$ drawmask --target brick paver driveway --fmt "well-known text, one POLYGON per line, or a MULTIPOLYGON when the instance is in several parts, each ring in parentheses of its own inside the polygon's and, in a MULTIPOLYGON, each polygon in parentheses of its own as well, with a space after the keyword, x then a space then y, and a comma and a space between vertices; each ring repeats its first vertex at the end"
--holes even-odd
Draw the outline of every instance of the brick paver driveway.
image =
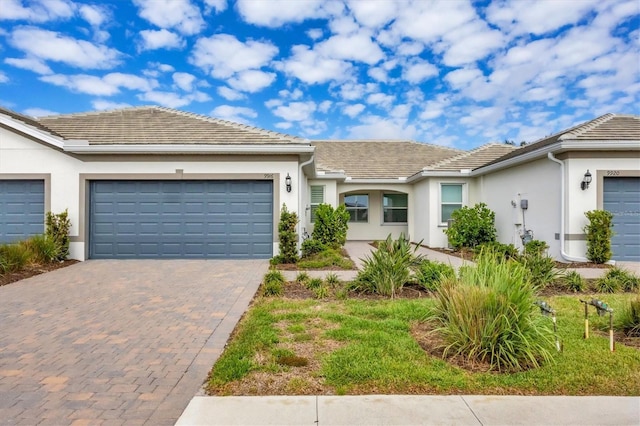
POLYGON ((191 399, 199 391, 208 371, 221 352, 230 333, 250 302, 268 265, 268 261, 160 260, 133 260, 129 261, 88 261, 5 286, 0 288, 0 424, 83 424, 98 425, 173 424, 191 399))

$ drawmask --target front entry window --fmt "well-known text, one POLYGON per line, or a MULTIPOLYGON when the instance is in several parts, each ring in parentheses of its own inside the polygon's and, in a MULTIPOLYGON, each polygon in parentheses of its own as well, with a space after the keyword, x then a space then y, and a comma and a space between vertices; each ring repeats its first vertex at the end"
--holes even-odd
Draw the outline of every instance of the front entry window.
POLYGON ((407 223, 408 213, 408 199, 407 194, 383 194, 383 219, 384 223, 407 223))
POLYGON ((451 214, 456 210, 461 208, 463 204, 463 184, 441 184, 441 218, 440 223, 446 223, 451 218, 451 214))
POLYGON ((350 215, 349 222, 368 222, 369 198, 367 194, 354 194, 350 195, 346 195, 344 199, 344 204, 346 208, 350 215))

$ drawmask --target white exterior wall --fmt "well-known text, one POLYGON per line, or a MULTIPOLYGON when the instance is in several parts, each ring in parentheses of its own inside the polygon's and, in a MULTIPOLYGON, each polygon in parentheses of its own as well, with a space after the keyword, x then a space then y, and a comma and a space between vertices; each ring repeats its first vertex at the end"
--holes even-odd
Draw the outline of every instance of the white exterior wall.
MULTIPOLYGON (((470 205, 470 193, 474 186, 474 180, 470 178, 442 178, 432 177, 426 180, 428 187, 428 196, 425 207, 429 212, 426 222, 422 225, 428 229, 428 235, 413 239, 417 242, 423 239, 423 244, 433 247, 443 248, 448 246, 448 240, 444 231, 446 228, 446 223, 440 223, 440 201, 441 194, 440 185, 444 183, 454 183, 463 185, 462 192, 462 204, 466 206, 470 205)), ((418 218, 419 222, 422 219, 418 218)))
POLYGON ((410 215, 409 232, 411 236, 411 240, 416 243, 422 241, 424 245, 429 245, 431 235, 435 230, 430 227, 431 219, 433 212, 430 206, 430 194, 431 188, 429 180, 427 179, 414 183, 414 201, 410 207, 410 215))
POLYGON ((411 239, 408 224, 387 224, 383 223, 383 210, 382 201, 383 193, 388 192, 393 192, 406 193, 408 196, 408 222, 412 221, 412 206, 414 202, 413 192, 413 185, 403 184, 369 184, 347 183, 338 183, 337 190, 340 205, 344 202, 344 195, 354 193, 369 194, 369 210, 368 215, 369 221, 366 223, 349 223, 349 228, 347 234, 347 240, 362 240, 366 241, 386 239, 390 233, 393 238, 397 238, 402 234, 411 239))
POLYGON ((308 182, 302 203, 304 206, 304 216, 301 215, 300 222, 304 224, 304 228, 310 235, 313 231, 313 223, 311 222, 310 189, 311 186, 324 186, 324 203, 333 206, 334 208, 338 206, 340 201, 339 200, 337 192, 337 183, 335 180, 325 179, 309 179, 308 182))
POLYGON ((278 160, 261 161, 259 157, 243 159, 236 156, 233 161, 225 161, 225 156, 213 157, 213 161, 199 161, 193 156, 185 157, 173 156, 165 161, 158 161, 163 157, 155 155, 152 161, 145 161, 146 156, 128 156, 126 162, 110 156, 93 156, 92 161, 83 161, 0 127, 0 179, 9 176, 16 179, 19 175, 50 174, 50 210, 55 213, 68 209, 71 222, 70 238, 70 258, 85 261, 87 233, 88 215, 86 205, 87 193, 82 200, 81 175, 89 175, 89 181, 93 177, 118 179, 125 176, 129 179, 143 178, 162 179, 235 179, 259 178, 274 179, 274 254, 278 253, 277 224, 281 207, 284 202, 289 211, 294 211, 300 215, 298 199, 300 186, 294 181, 290 193, 285 190, 284 179, 288 172, 293 178, 298 177, 298 162, 294 157, 278 160))
POLYGON ((520 236, 525 226, 532 231, 535 239, 544 241, 550 246, 549 255, 559 258, 560 254, 559 236, 560 228, 560 184, 561 180, 560 171, 560 165, 545 158, 525 164, 495 172, 478 178, 480 200, 486 203, 488 207, 496 213, 496 226, 498 233, 498 241, 521 248, 522 244, 520 236), (524 199, 528 200, 528 209, 524 211, 520 208, 520 202, 524 199))

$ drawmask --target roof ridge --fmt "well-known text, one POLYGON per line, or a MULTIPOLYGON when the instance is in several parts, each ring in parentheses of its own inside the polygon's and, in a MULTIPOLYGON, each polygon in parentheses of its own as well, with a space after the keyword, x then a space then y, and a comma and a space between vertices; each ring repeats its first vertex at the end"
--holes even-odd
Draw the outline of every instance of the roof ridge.
POLYGON ((588 131, 593 129, 610 120, 616 115, 612 113, 608 113, 599 117, 576 126, 562 133, 558 138, 562 140, 566 139, 571 136, 576 137, 580 136, 588 131))
POLYGON ((278 138, 285 141, 287 139, 297 141, 303 144, 305 140, 299 137, 278 132, 271 131, 252 126, 205 115, 161 106, 155 106, 156 109, 198 119, 204 121, 232 127, 240 130, 244 130, 278 138))
POLYGON ((64 118, 86 116, 103 114, 104 113, 114 113, 133 110, 152 109, 157 109, 157 106, 151 105, 145 105, 141 106, 134 106, 102 110, 79 112, 63 114, 57 114, 37 117, 38 120, 43 119, 51 119, 64 118))
POLYGON ((384 143, 407 143, 425 146, 429 146, 434 148, 457 152, 466 152, 460 149, 432 143, 426 142, 421 142, 409 139, 316 139, 311 141, 311 143, 332 143, 336 142, 347 143, 371 143, 375 142, 384 143))

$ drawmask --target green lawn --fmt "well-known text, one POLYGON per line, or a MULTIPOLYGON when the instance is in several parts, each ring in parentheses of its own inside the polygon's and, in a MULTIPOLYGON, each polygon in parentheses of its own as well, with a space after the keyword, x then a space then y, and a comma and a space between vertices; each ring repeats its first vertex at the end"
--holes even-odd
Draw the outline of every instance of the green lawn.
MULTIPOLYGON (((534 370, 508 374, 467 371, 426 353, 412 336, 410 328, 429 318, 433 300, 428 298, 391 300, 348 300, 331 301, 260 298, 256 301, 239 325, 229 345, 211 372, 208 389, 211 394, 225 395, 300 394, 491 394, 640 395, 640 349, 617 344, 614 353, 609 351, 606 329, 609 317, 598 317, 590 307, 591 339, 583 340, 584 312, 578 296, 558 296, 545 299, 558 311, 559 334, 565 350, 555 355, 554 362, 534 370)), ((617 312, 632 294, 600 295, 617 312)))

